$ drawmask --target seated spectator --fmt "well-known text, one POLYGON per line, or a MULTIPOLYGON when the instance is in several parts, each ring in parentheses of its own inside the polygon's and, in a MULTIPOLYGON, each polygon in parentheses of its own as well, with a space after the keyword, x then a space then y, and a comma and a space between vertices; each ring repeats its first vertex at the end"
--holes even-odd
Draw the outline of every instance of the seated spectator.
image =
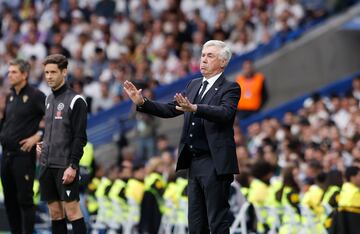
POLYGON ((360 76, 359 76, 355 78, 354 78, 352 82, 352 93, 355 98, 360 101, 360 76))
POLYGON ((231 45, 231 48, 234 53, 238 55, 246 54, 246 53, 250 52, 256 48, 256 44, 255 43, 250 37, 247 31, 240 31, 238 35, 234 40, 231 45))
POLYGON ((260 12, 259 17, 259 21, 256 22, 255 27, 254 35, 254 39, 257 44, 267 44, 275 33, 274 25, 271 19, 270 18, 269 13, 266 11, 262 11, 264 12, 260 12))
POLYGON ((113 106, 113 102, 114 102, 111 96, 110 95, 109 87, 109 83, 105 81, 101 81, 99 82, 100 88, 100 97, 96 98, 94 98, 92 104, 92 108, 91 112, 94 114, 99 113, 97 112, 102 111, 110 108, 113 106))
POLYGON ((43 43, 39 42, 38 40, 38 36, 36 31, 32 30, 33 31, 29 31, 27 35, 27 41, 20 47, 20 51, 19 52, 25 59, 29 59, 31 56, 35 56, 37 58, 42 61, 46 56, 47 55, 47 51, 43 43))
POLYGON ((301 0, 301 3, 304 7, 306 14, 306 21, 312 21, 312 20, 321 18, 326 16, 328 12, 327 7, 327 1, 325 0, 301 0))

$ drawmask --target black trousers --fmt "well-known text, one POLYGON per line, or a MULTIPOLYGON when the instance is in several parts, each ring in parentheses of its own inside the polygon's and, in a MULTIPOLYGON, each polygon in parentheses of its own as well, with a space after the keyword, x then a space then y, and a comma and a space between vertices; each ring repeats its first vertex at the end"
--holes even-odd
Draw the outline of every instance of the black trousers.
POLYGON ((35 150, 29 153, 21 152, 10 152, 4 151, 1 161, 1 180, 3 187, 4 197, 4 201, 10 227, 12 233, 20 234, 25 233, 32 234, 34 229, 35 215, 35 209, 33 201, 33 185, 35 173, 35 156, 36 158, 35 150))
POLYGON ((213 234, 224 234, 229 233, 229 228, 231 224, 230 218, 231 218, 229 203, 230 185, 233 180, 233 175, 217 175, 211 157, 203 157, 196 159, 192 159, 189 171, 188 198, 189 204, 188 216, 189 228, 189 234, 206 234, 211 232, 213 234))

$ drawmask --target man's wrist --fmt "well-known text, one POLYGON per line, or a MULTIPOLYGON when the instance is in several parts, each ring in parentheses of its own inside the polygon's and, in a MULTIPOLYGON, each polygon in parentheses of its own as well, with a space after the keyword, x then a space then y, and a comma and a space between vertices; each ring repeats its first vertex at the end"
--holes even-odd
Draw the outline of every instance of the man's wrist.
POLYGON ((36 134, 37 134, 41 139, 44 133, 42 130, 38 130, 36 134))
POLYGON ((78 170, 79 168, 79 166, 78 165, 74 163, 70 163, 69 167, 75 170, 78 170))
POLYGON ((197 104, 194 104, 193 107, 193 112, 196 112, 198 108, 197 104))
POLYGON ((145 102, 149 100, 145 97, 143 97, 142 103, 141 103, 136 106, 140 106, 139 107, 143 105, 144 105, 145 102))
POLYGON ((36 134, 35 135, 37 138, 36 142, 42 141, 41 140, 43 137, 44 132, 42 130, 38 130, 36 134))

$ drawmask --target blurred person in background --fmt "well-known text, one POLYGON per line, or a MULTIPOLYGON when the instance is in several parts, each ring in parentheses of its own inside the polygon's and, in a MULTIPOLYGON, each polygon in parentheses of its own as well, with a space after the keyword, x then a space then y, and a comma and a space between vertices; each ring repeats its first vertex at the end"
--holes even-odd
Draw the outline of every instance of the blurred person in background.
POLYGON ((313 184, 309 186, 307 191, 305 191, 305 192, 302 199, 302 204, 310 209, 315 213, 318 218, 322 211, 321 202, 321 200, 324 194, 324 185, 326 177, 326 175, 322 170, 314 179, 314 184, 313 184))
POLYGON ((271 19, 270 16, 269 12, 265 11, 259 13, 259 21, 256 22, 256 25, 254 33, 254 40, 259 44, 267 44, 275 33, 274 24, 271 19))
POLYGON ((324 190, 325 192, 323 197, 321 201, 322 204, 327 204, 334 208, 338 207, 338 205, 340 190, 343 184, 343 174, 341 171, 337 170, 332 170, 326 173, 326 177, 324 185, 324 190))
POLYGON ((262 160, 257 160, 251 167, 251 174, 252 178, 249 189, 248 196, 248 201, 253 204, 259 206, 264 206, 268 195, 269 195, 270 180, 272 177, 274 173, 273 168, 269 162, 262 160))
MULTIPOLYGON (((341 188, 343 184, 343 174, 341 171, 337 170, 332 170, 326 173, 326 177, 324 185, 324 195, 323 195, 321 203, 323 204, 324 208, 324 215, 326 219, 331 219, 332 212, 330 212, 338 207, 338 205, 339 197, 341 188)), ((325 228, 329 228, 329 221, 325 220, 324 224, 325 228)))
POLYGON ((45 95, 37 89, 30 86, 28 82, 29 81, 30 65, 27 61, 20 59, 10 61, 8 69, 8 76, 9 82, 12 88, 10 94, 6 96, 6 103, 3 115, 0 124, 0 139, 2 147, 1 168, 1 180, 3 187, 5 206, 10 227, 12 233, 27 233, 32 234, 34 230, 35 216, 35 209, 33 199, 33 186, 35 174, 36 155, 35 144, 41 140, 44 131, 39 129, 39 124, 42 119, 45 112, 45 95))
POLYGON ((157 137, 156 142, 156 155, 160 155, 164 152, 168 151, 174 154, 176 149, 175 148, 175 147, 170 144, 169 141, 168 136, 164 134, 161 134, 157 137))
POLYGON ((293 165, 290 165, 282 169, 281 175, 282 179, 282 185, 280 189, 275 193, 276 200, 283 206, 289 205, 295 209, 298 214, 300 214, 300 206, 299 208, 300 200, 300 184, 297 180, 298 176, 299 168, 293 165))
POLYGON ((174 180, 175 176, 175 162, 174 157, 172 152, 168 151, 164 151, 160 156, 163 162, 163 172, 162 174, 165 181, 170 181, 174 180))
POLYGON ((346 182, 342 186, 339 196, 338 203, 339 208, 337 209, 332 217, 333 218, 330 229, 329 234, 353 234, 358 233, 359 222, 360 218, 360 171, 359 167, 353 166, 347 167, 345 172, 346 182))
POLYGON ((164 211, 164 201, 162 196, 165 190, 166 182, 162 176, 163 170, 163 160, 159 157, 154 157, 149 160, 146 166, 145 187, 143 198, 141 202, 140 221, 138 226, 140 234, 158 234, 159 229, 162 215, 164 211))
POLYGON ((303 6, 306 13, 306 15, 305 19, 307 22, 325 17, 328 13, 328 8, 327 4, 328 4, 326 0, 302 0, 299 2, 301 2, 303 6))
POLYGON ((232 50, 232 52, 238 55, 242 55, 252 51, 256 48, 256 44, 250 37, 247 31, 245 30, 243 30, 239 32, 239 33, 234 39, 231 46, 232 50))
MULTIPOLYGON (((141 163, 144 163, 150 159, 150 158, 155 156, 156 152, 156 147, 157 129, 159 126, 159 122, 157 118, 149 114, 138 112, 134 112, 134 116, 136 120, 135 134, 137 141, 137 161, 141 161, 141 163)), ((153 98, 153 94, 151 90, 146 88, 143 92, 144 97, 151 99, 153 98)))
POLYGON ((118 158, 117 165, 121 166, 123 162, 124 161, 128 161, 132 164, 133 164, 136 157, 136 151, 133 147, 126 145, 124 145, 124 146, 120 148, 120 153, 118 158))
MULTIPOLYGON (((254 206, 260 209, 266 206, 268 200, 272 190, 270 181, 274 174, 274 170, 270 163, 264 160, 256 160, 251 166, 250 170, 252 178, 250 184, 248 192, 247 200, 254 206)), ((264 232, 270 228, 268 225, 267 220, 268 213, 266 211, 260 213, 261 217, 261 221, 256 219, 254 211, 251 211, 250 222, 257 232, 264 232)))
POLYGON ((114 102, 113 98, 110 95, 110 85, 108 81, 101 81, 99 82, 100 90, 100 97, 94 98, 92 104, 92 108, 91 113, 94 114, 108 109, 112 107, 114 102))
POLYGON ((303 180, 304 186, 303 188, 305 192, 308 188, 315 183, 315 180, 317 176, 323 172, 323 167, 322 163, 317 160, 312 159, 302 164, 304 168, 304 174, 305 176, 303 180))
POLYGON ((242 91, 240 100, 238 104, 238 118, 243 119, 249 117, 254 114, 258 113, 265 104, 266 104, 268 97, 267 87, 266 87, 264 74, 260 72, 255 71, 253 64, 253 61, 249 60, 245 60, 242 66, 242 73, 236 78, 236 82, 240 85, 242 91))
POLYGON ((88 105, 87 104, 87 109, 88 113, 91 113, 91 108, 93 99, 92 98, 92 97, 85 95, 83 88, 84 86, 84 82, 80 80, 74 80, 70 85, 73 90, 80 95, 82 95, 85 99, 88 105))
POLYGON ((352 93, 355 98, 360 101, 360 76, 359 76, 355 78, 354 78, 352 82, 352 93))

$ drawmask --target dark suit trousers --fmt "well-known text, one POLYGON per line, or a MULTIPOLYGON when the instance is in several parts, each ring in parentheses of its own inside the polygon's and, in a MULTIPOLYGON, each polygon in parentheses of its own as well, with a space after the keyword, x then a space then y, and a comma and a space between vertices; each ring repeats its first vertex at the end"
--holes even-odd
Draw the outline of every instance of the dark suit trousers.
POLYGON ((211 158, 208 154, 208 157, 203 157, 196 159, 192 158, 189 170, 189 177, 188 192, 189 208, 188 212, 189 230, 190 234, 203 234, 207 233, 218 234, 224 234, 229 233, 230 222, 229 203, 228 204, 229 197, 230 185, 233 180, 233 175, 217 175, 211 158))
POLYGON ((33 201, 33 184, 35 173, 35 151, 27 153, 22 152, 20 153, 12 153, 4 151, 1 161, 1 180, 3 185, 4 201, 10 227, 13 234, 20 234, 24 233, 28 234, 32 234, 33 232, 35 220, 35 209, 33 201))

